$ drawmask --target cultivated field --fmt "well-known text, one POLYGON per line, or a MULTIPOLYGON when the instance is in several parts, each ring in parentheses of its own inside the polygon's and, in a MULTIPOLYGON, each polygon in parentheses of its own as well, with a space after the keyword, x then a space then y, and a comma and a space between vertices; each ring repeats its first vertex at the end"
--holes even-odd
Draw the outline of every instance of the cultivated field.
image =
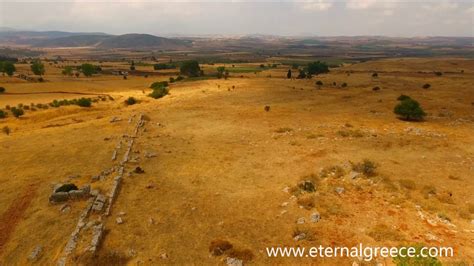
MULTIPOLYGON (((66 260, 75 264, 185 264, 208 265, 225 264, 228 256, 256 265, 269 264, 353 264, 351 259, 293 258, 268 258, 264 248, 273 246, 364 245, 408 245, 453 246, 456 257, 439 259, 444 263, 473 263, 474 256, 474 60, 455 58, 396 58, 345 65, 309 79, 286 79, 288 66, 257 70, 260 63, 234 64, 239 71, 231 71, 229 79, 208 79, 176 82, 170 85, 170 94, 160 99, 147 98, 151 82, 167 80, 178 75, 171 71, 159 73, 150 65, 137 66, 137 70, 155 72, 147 77, 130 74, 125 81, 120 75, 102 74, 91 77, 67 77, 61 74, 61 65, 75 63, 46 64, 45 82, 33 82, 1 75, 0 85, 8 90, 0 96, 0 107, 48 103, 54 100, 107 96, 87 108, 68 106, 27 111, 23 117, 0 119, 0 128, 9 127, 10 135, 0 133, 0 265, 52 264, 64 257, 66 245, 88 203, 86 199, 53 205, 47 201, 56 183, 73 183, 80 187, 90 183, 92 189, 108 196, 123 157, 123 177, 109 216, 92 212, 81 228, 77 244, 66 260), (399 120, 392 111, 402 93, 420 102, 427 115, 423 122, 410 122, 399 120), (103 223, 105 230, 94 259, 85 250, 93 238, 95 225, 103 223), (234 247, 221 255, 211 254, 215 240, 229 241, 234 247), (366 159, 376 166, 365 173, 356 166, 366 159), (315 192, 306 191, 297 185, 310 180, 315 186, 315 192), (140 104, 125 106, 123 101, 130 96, 137 98, 140 104), (29 257, 38 245, 42 247, 40 256, 32 261, 29 257), (114 171, 97 180, 92 178, 109 169, 114 171), (319 212, 320 221, 311 220, 319 212), (427 89, 421 88, 426 83, 432 85, 427 89), (324 85, 314 85, 319 79, 324 85)), ((103 70, 128 69, 128 63, 103 61, 103 70)), ((17 64, 17 73, 29 73, 29 64, 17 64)), ((217 65, 202 65, 204 72, 214 72, 217 65)), ((391 266, 392 260, 378 260, 391 266)))

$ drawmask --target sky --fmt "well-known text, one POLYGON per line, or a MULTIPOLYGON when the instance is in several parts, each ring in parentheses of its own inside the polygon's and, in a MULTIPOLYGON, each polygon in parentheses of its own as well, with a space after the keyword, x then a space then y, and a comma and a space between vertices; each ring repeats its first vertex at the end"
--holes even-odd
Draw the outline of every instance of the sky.
POLYGON ((81 0, 59 1, 18 1, 0 0, 0 27, 7 27, 25 30, 55 30, 81 32, 104 32, 113 34, 136 33, 146 33, 161 36, 177 36, 262 34, 288 36, 346 36, 375 35, 399 37, 428 36, 463 36, 474 37, 474 0, 420 0, 416 1, 400 0, 309 0, 305 1, 287 0, 274 1, 266 0, 255 1, 239 0, 216 1, 174 0, 163 1, 129 0, 101 1, 81 0))

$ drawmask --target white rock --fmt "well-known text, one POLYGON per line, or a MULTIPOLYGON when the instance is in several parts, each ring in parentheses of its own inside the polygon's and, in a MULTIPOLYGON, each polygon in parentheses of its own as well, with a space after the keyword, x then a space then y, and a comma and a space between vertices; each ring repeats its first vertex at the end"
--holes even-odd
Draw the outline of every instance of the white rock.
POLYGON ((303 240, 306 238, 306 234, 305 233, 301 233, 297 235, 294 237, 295 242, 296 241, 303 240))
POLYGON ((285 207, 288 206, 289 203, 287 202, 283 202, 281 205, 281 207, 285 207))
POLYGON ((311 214, 310 218, 311 222, 315 223, 320 221, 321 217, 319 213, 317 212, 315 212, 311 214))
POLYGON ((236 258, 232 258, 228 257, 227 259, 226 257, 226 264, 230 266, 243 266, 243 261, 236 258))
POLYGON ((123 223, 123 219, 121 217, 117 217, 116 219, 116 223, 118 224, 122 224, 123 223))
POLYGON ((305 218, 303 217, 299 217, 301 218, 298 218, 296 223, 299 224, 304 224, 305 222, 305 218))

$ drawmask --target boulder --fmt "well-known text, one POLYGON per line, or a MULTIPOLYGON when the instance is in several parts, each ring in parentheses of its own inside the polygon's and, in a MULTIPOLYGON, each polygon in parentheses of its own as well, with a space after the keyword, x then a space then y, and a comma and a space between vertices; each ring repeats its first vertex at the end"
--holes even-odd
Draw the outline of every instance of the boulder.
POLYGON ((52 203, 58 203, 67 201, 69 198, 69 194, 66 192, 57 192, 50 195, 49 200, 52 203))

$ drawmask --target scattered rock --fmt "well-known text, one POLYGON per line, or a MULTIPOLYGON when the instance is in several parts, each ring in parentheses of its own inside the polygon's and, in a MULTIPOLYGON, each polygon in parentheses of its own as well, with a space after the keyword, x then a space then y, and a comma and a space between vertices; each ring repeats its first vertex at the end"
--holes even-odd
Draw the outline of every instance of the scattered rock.
POLYGON ((283 202, 281 205, 281 207, 285 207, 289 205, 289 203, 287 202, 283 202))
POLYGON ((296 223, 299 224, 304 224, 305 222, 305 218, 303 217, 299 217, 301 218, 298 218, 296 223))
POLYGON ((155 223, 154 219, 150 217, 149 220, 149 224, 152 225, 155 223))
POLYGON ((71 183, 66 183, 68 184, 58 184, 58 188, 57 186, 54 190, 55 193, 62 192, 68 192, 74 190, 78 190, 78 188, 75 184, 71 183))
POLYGON ((236 258, 233 258, 230 257, 226 258, 226 264, 230 266, 243 266, 243 261, 236 258))
POLYGON ((288 186, 284 188, 283 189, 282 191, 286 193, 289 193, 290 186, 289 188, 288 186))
POLYGON ((360 175, 360 173, 355 171, 351 171, 349 174, 349 178, 351 179, 355 179, 359 177, 360 175))
POLYGON ((287 210, 282 210, 280 213, 280 215, 282 215, 288 212, 287 210))
POLYGON ((123 219, 121 217, 117 217, 116 219, 116 223, 118 224, 122 224, 123 223, 123 219))
POLYGON ((160 256, 161 259, 168 259, 168 257, 167 253, 161 253, 160 256))
POLYGON ((310 218, 311 222, 316 223, 320 221, 321 217, 319 213, 317 212, 315 212, 311 214, 310 218))
POLYGON ((298 241, 306 239, 306 235, 305 233, 301 233, 297 235, 293 238, 295 239, 293 240, 298 241))
POLYGON ((336 187, 335 190, 336 193, 340 195, 341 194, 345 192, 345 189, 342 187, 336 187))
POLYGON ((71 208, 69 204, 64 204, 60 207, 60 211, 63 213, 67 213, 69 212, 71 208))
POLYGON ((122 211, 122 212, 117 213, 119 214, 117 215, 122 216, 126 215, 126 213, 122 211))
POLYGON ((152 152, 145 151, 144 156, 147 158, 157 157, 157 154, 152 152))
POLYGON ((69 198, 69 194, 66 192, 56 192, 58 193, 54 193, 49 197, 49 201, 52 203, 58 203, 67 201, 69 198))
POLYGON ((110 123, 121 121, 123 119, 116 117, 112 117, 110 121, 110 123))
POLYGON ((28 257, 28 259, 30 262, 34 262, 38 260, 42 255, 43 247, 41 246, 36 246, 33 251, 32 251, 28 257))

